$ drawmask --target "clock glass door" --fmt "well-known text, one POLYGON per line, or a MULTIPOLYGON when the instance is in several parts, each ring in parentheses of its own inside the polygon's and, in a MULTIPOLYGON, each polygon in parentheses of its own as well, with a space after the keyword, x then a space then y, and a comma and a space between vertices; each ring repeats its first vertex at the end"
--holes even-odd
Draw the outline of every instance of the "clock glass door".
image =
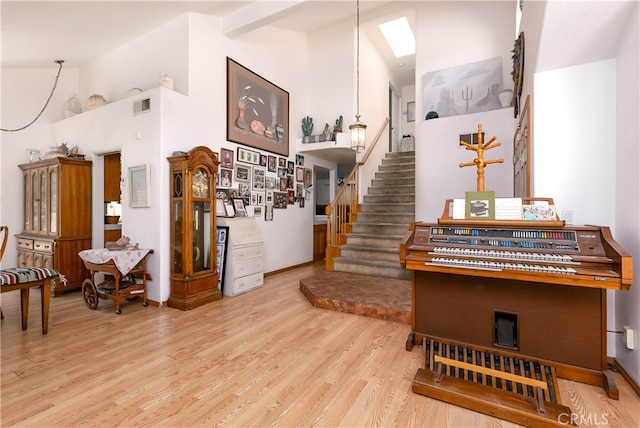
POLYGON ((210 243, 211 230, 210 223, 211 219, 210 206, 210 202, 198 201, 193 201, 193 234, 192 232, 193 241, 192 255, 193 259, 193 273, 210 269, 210 243))

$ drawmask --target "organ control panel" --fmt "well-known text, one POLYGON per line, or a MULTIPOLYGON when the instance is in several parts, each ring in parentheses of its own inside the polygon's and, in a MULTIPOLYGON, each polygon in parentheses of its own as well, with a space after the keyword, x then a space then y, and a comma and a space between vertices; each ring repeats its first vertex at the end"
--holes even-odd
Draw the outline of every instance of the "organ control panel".
POLYGON ((561 222, 523 222, 469 221, 459 220, 433 224, 419 222, 411 225, 400 247, 400 262, 411 270, 427 270, 456 273, 467 275, 505 277, 557 284, 628 290, 632 281, 632 258, 614 240, 608 227, 588 226, 565 227, 561 222), (544 223, 552 223, 551 227, 544 223))

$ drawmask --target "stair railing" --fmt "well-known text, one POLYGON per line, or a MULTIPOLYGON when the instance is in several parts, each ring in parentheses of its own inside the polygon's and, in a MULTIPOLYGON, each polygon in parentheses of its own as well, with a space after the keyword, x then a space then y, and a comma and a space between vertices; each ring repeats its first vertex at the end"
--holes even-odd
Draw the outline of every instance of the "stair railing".
POLYGON ((360 210, 359 197, 359 173, 360 167, 364 165, 388 124, 390 120, 388 116, 384 121, 377 134, 360 161, 356 162, 352 170, 344 182, 333 201, 328 204, 325 209, 325 213, 327 218, 327 243, 325 253, 325 268, 328 272, 333 270, 333 258, 340 256, 340 246, 346 244, 346 235, 351 232, 352 224, 355 222, 357 214, 360 210))

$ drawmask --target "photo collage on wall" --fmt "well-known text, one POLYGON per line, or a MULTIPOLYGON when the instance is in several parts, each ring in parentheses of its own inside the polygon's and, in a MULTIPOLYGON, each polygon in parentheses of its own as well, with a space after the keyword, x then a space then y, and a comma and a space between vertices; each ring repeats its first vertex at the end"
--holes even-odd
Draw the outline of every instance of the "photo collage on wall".
POLYGON ((266 221, 272 221, 274 217, 274 209, 285 209, 291 206, 305 207, 306 190, 312 186, 312 168, 304 168, 304 156, 296 153, 295 162, 281 156, 266 154, 256 150, 239 146, 236 151, 224 148, 220 149, 219 157, 220 163, 216 179, 217 195, 217 216, 228 217, 243 217, 247 216, 262 217, 266 221))

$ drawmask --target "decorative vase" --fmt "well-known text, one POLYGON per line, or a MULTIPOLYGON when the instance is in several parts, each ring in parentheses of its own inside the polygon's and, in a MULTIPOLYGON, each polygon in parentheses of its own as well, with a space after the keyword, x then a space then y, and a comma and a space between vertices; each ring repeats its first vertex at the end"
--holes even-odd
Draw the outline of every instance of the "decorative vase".
POLYGON ((235 122, 237 127, 244 130, 247 129, 247 124, 245 123, 244 112, 245 114, 245 109, 243 108, 239 108, 239 113, 237 118, 235 122))
POLYGON ((510 88, 499 93, 498 98, 500 103, 502 107, 509 107, 512 105, 513 97, 514 95, 512 90, 510 88))

